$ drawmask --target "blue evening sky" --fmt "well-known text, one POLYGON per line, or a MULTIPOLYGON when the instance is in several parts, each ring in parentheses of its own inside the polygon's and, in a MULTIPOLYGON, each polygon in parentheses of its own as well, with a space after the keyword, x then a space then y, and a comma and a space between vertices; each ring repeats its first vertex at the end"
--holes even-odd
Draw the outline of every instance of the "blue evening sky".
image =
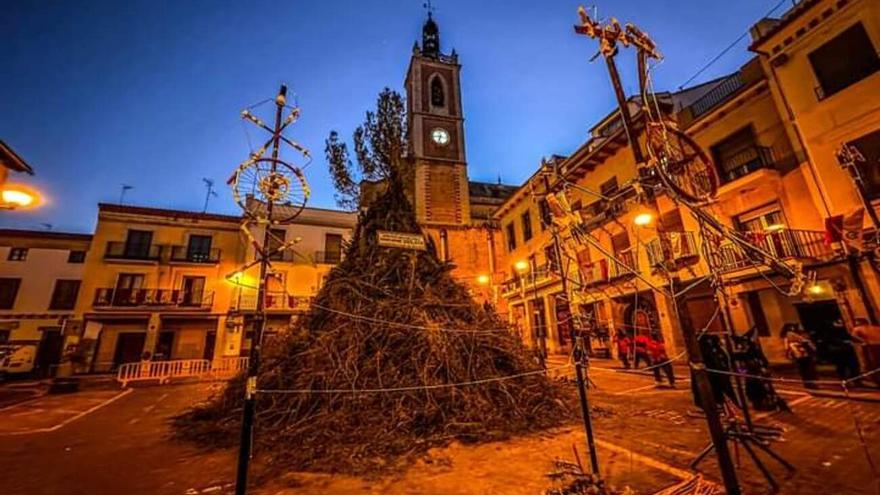
MULTIPOLYGON (((47 195, 46 205, 29 212, 0 212, 0 227, 35 228, 50 222, 57 231, 92 231, 99 202, 118 202, 121 182, 135 186, 125 197, 128 204, 201 211, 205 195, 202 177, 214 179, 220 188, 208 211, 238 214, 225 180, 248 153, 247 137, 238 115, 242 108, 273 95, 282 81, 296 93, 303 115, 288 135, 311 149, 315 159, 305 172, 314 191, 310 206, 334 207, 335 202, 323 155, 323 142, 331 128, 348 138, 385 85, 401 92, 413 41, 419 39, 425 15, 421 0, 311 1, 94 0, 70 1, 6 0, 0 3, 0 62, 0 136, 36 169, 36 177, 13 177, 33 184, 47 195)), ((573 33, 578 0, 435 0, 443 50, 457 49, 460 57, 470 180, 495 181, 499 175, 505 183, 519 184, 534 171, 543 155, 571 153, 586 138, 589 127, 614 107, 613 98, 603 61, 588 62, 598 45, 573 33)), ((654 71, 657 89, 675 89, 774 6, 778 0, 608 0, 597 3, 600 17, 611 16, 637 24, 653 36, 667 59, 654 71)), ((703 81, 735 69, 750 57, 745 39, 695 81, 703 81)), ((625 51, 619 62, 630 91, 634 87, 631 51, 625 51)), ((248 130, 254 142, 263 136, 257 129, 248 130)))

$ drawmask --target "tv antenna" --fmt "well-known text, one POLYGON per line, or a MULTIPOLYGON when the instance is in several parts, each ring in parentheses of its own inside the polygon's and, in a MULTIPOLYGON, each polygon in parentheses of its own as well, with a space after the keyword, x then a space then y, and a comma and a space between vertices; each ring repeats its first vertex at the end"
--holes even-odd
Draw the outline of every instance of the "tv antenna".
POLYGON ((128 191, 134 188, 135 187, 130 185, 122 183, 124 184, 121 184, 121 191, 120 193, 119 204, 122 205, 124 201, 124 198, 127 192, 128 191))
POLYGON ((209 201, 211 197, 217 197, 217 193, 214 190, 214 180, 206 178, 202 178, 202 180, 205 185, 207 190, 203 209, 203 213, 207 212, 209 201))

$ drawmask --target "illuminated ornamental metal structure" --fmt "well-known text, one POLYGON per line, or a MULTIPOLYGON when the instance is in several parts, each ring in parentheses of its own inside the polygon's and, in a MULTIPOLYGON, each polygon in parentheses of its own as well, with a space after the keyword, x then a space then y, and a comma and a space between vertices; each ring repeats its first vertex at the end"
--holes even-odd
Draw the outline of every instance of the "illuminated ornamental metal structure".
POLYGON ((282 135, 285 129, 296 121, 300 114, 300 108, 287 106, 287 86, 282 84, 275 100, 275 118, 273 127, 268 126, 257 116, 251 113, 252 109, 271 100, 267 100, 242 111, 242 118, 270 133, 269 139, 238 167, 228 182, 232 189, 234 199, 244 213, 241 230, 253 247, 255 254, 255 259, 226 277, 232 282, 240 286, 245 271, 259 265, 259 277, 256 285, 257 299, 253 322, 254 330, 247 372, 235 494, 246 494, 249 463, 252 452, 257 380, 264 333, 266 326, 265 302, 267 281, 272 272, 270 259, 279 253, 292 248, 297 241, 286 242, 274 236, 271 227, 290 223, 301 213, 311 193, 302 170, 311 159, 308 150, 282 135), (287 144, 304 159, 302 168, 281 158, 281 143, 287 144), (262 229, 262 239, 258 241, 252 230, 254 226, 262 229))
POLYGON ((725 331, 724 339, 729 350, 731 333, 727 291, 711 249, 723 240, 731 242, 743 250, 755 264, 767 266, 790 281, 788 295, 800 293, 813 275, 805 275, 800 264, 785 262, 749 241, 745 236, 722 223, 712 212, 718 183, 714 165, 706 152, 671 120, 665 117, 650 81, 649 60, 660 60, 662 56, 651 38, 632 23, 623 26, 614 18, 603 24, 592 19, 582 6, 579 10, 580 23, 574 26, 575 33, 599 40, 599 51, 592 59, 602 56, 605 60, 619 108, 619 118, 638 169, 637 177, 620 190, 620 198, 635 198, 642 211, 632 219, 637 226, 648 225, 657 209, 657 195, 663 194, 689 211, 699 225, 704 257, 707 261, 710 274, 676 294, 675 287, 680 282, 676 274, 668 273, 669 289, 655 286, 635 269, 608 252, 591 233, 588 220, 570 207, 567 193, 571 188, 591 195, 596 193, 567 180, 557 164, 551 164, 545 174, 554 178, 553 184, 547 181, 547 201, 553 217, 554 236, 562 254, 571 259, 570 252, 586 245, 594 247, 654 290, 670 298, 681 328, 695 385, 695 394, 706 417, 712 441, 691 464, 694 468, 711 450, 716 452, 726 491, 729 495, 741 494, 732 457, 727 442, 732 441, 743 447, 774 489, 779 486, 755 452, 760 450, 790 471, 795 468, 769 448, 769 441, 779 438, 780 430, 753 425, 744 399, 741 378, 735 377, 744 423, 740 422, 733 411, 723 411, 724 405, 717 403, 714 397, 708 367, 702 356, 700 337, 707 331, 695 329, 685 304, 684 294, 695 287, 709 285, 719 309, 717 315, 725 331), (633 118, 615 62, 619 46, 636 48, 640 94, 636 101, 641 111, 633 118), (640 132, 645 133, 644 145, 637 138, 640 132))

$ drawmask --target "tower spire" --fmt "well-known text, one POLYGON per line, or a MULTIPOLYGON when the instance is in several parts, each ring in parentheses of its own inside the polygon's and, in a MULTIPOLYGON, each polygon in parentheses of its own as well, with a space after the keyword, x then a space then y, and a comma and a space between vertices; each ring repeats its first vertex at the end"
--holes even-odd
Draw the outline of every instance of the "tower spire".
POLYGON ((430 0, 427 0, 423 5, 427 12, 428 16, 422 31, 423 36, 422 45, 422 51, 423 55, 431 57, 438 57, 440 53, 440 48, 439 29, 436 23, 433 19, 433 12, 435 8, 430 0))

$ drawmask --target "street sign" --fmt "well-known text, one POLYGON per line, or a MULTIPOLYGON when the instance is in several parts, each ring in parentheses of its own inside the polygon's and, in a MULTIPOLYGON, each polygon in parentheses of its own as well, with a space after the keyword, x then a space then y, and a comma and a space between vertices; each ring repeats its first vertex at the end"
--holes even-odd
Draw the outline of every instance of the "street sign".
POLYGON ((425 240, 423 236, 419 234, 385 231, 378 230, 377 237, 379 246, 425 251, 427 249, 425 240))

